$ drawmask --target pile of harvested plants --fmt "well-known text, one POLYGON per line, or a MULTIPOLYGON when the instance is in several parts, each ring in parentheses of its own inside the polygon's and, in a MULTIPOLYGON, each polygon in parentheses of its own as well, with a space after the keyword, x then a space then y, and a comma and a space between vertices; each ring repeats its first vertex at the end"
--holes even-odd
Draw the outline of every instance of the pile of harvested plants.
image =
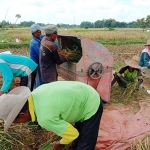
POLYGON ((76 63, 79 62, 80 58, 81 60, 82 55, 82 51, 77 48, 79 47, 75 46, 74 45, 73 49, 68 49, 70 48, 61 49, 60 47, 60 50, 58 52, 60 56, 63 56, 67 58, 68 60, 68 61, 76 63))

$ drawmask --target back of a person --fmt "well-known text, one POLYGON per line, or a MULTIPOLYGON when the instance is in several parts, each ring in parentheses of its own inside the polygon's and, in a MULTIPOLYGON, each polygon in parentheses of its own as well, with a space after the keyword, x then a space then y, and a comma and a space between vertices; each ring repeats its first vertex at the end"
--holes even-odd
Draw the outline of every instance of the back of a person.
POLYGON ((42 71, 46 71, 50 72, 51 71, 56 71, 56 62, 54 62, 54 60, 52 58, 52 52, 49 50, 48 50, 46 55, 44 55, 43 50, 44 52, 46 48, 47 49, 45 46, 41 45, 40 50, 40 64, 42 71))
POLYGON ((79 121, 87 120, 89 118, 96 112, 99 106, 100 102, 100 98, 98 93, 92 87, 81 82, 71 81, 58 81, 43 85, 39 87, 32 92, 33 99, 35 107, 35 112, 37 116, 38 121, 43 120, 42 116, 46 116, 53 119, 53 115, 59 116, 64 120, 71 123, 79 121), (47 93, 43 95, 42 93, 47 93), (48 114, 46 113, 49 112, 48 114))
MULTIPOLYGON (((40 49, 39 63, 40 65, 41 75, 44 82, 47 83, 47 79, 49 79, 48 81, 55 81, 58 79, 54 79, 58 76, 57 75, 56 62, 55 61, 52 55, 53 55, 51 51, 52 50, 50 50, 46 47, 41 44, 40 49)), ((53 45, 55 45, 51 42, 48 42, 53 45)), ((42 42, 44 39, 43 37, 42 42)))
POLYGON ((15 77, 16 76, 21 76, 19 75, 25 76, 31 74, 32 71, 35 70, 35 69, 37 65, 36 63, 29 58, 25 56, 16 55, 10 54, 0 54, 0 60, 5 62, 11 69, 15 77))
POLYGON ((146 52, 142 52, 140 56, 139 66, 144 67, 148 67, 146 63, 145 64, 145 60, 149 61, 150 59, 150 57, 148 53, 146 52))

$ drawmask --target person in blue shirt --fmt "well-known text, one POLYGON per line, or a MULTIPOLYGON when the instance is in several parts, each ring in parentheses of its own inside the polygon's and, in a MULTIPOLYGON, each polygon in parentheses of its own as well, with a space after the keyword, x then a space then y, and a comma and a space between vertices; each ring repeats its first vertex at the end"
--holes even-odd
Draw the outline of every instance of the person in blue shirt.
POLYGON ((25 56, 16 55, 10 54, 0 54, 0 72, 2 76, 3 80, 3 82, 2 86, 0 90, 0 95, 4 94, 2 93, 7 93, 9 90, 13 81, 13 78, 18 77, 20 77, 20 86, 30 86, 30 88, 31 92, 33 89, 34 81, 36 73, 37 64, 31 59, 25 56), (29 77, 31 74, 31 80, 30 82, 29 77))
POLYGON ((145 49, 143 50, 142 51, 140 56, 140 60, 138 64, 139 64, 139 67, 140 65, 142 70, 148 68, 150 68, 150 41, 149 39, 145 45, 145 49))
POLYGON ((35 80, 34 87, 35 88, 42 84, 43 84, 43 82, 41 76, 39 62, 39 60, 40 46, 42 38, 46 35, 41 34, 41 30, 42 28, 37 24, 33 24, 33 26, 32 24, 30 28, 32 35, 32 39, 30 43, 30 57, 34 62, 38 64, 37 70, 36 72, 36 76, 35 80))

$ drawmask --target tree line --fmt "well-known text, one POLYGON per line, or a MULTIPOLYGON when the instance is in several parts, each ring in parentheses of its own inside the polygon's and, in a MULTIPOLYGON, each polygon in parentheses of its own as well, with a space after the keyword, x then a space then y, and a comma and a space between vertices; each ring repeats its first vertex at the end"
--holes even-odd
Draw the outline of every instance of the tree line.
MULTIPOLYGON (((77 28, 75 27, 82 28, 139 28, 139 27, 143 29, 144 30, 145 28, 149 28, 150 26, 150 15, 149 15, 145 18, 137 19, 137 21, 133 21, 128 23, 124 22, 120 22, 115 20, 116 19, 110 19, 112 18, 108 19, 98 20, 93 23, 88 21, 82 21, 80 25, 72 24, 74 25, 66 24, 62 24, 64 23, 58 24, 56 25, 61 28, 61 27, 64 28, 77 28)), ((19 23, 21 24, 16 24, 17 20, 16 19, 15 25, 11 23, 4 20, 0 23, 0 27, 4 26, 8 26, 9 28, 9 26, 14 27, 14 26, 21 27, 29 27, 36 22, 32 21, 24 21, 19 23)), ((44 26, 48 24, 41 23, 37 23, 41 26, 44 26)), ((17 19, 21 17, 22 16, 18 14, 16 15, 17 19)))

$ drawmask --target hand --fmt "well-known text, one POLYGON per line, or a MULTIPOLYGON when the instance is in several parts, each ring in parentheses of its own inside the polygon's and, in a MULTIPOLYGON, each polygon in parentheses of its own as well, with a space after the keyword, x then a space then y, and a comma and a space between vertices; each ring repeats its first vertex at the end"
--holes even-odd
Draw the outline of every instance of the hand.
POLYGON ((60 144, 60 142, 58 141, 56 141, 52 143, 51 144, 53 148, 53 150, 63 150, 65 146, 65 145, 60 144))
POLYGON ((69 61, 68 56, 65 56, 67 63, 69 61))
POLYGON ((1 91, 0 92, 0 96, 5 93, 1 91))

